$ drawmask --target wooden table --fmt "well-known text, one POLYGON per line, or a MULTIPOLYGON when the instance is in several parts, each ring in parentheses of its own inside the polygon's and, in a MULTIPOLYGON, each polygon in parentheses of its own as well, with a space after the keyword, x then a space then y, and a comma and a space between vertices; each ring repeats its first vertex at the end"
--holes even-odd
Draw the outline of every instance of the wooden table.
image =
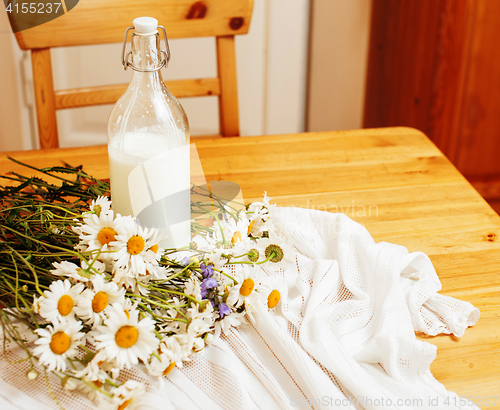
MULTIPOLYGON (((500 396, 500 218, 433 144, 421 132, 407 128, 380 129, 299 134, 261 137, 194 140, 208 181, 225 180, 240 184, 246 203, 260 198, 265 190, 277 205, 304 207, 344 213, 365 226, 377 241, 386 241, 406 246, 411 251, 422 251, 430 255, 443 286, 442 294, 469 301, 481 310, 481 320, 460 339, 450 336, 422 337, 438 347, 438 355, 431 368, 434 376, 448 388, 461 396, 472 396, 477 403, 480 397, 500 396)), ((108 162, 106 146, 8 153, 13 157, 40 167, 55 165, 64 161, 74 166, 82 164, 87 172, 98 178, 108 178, 108 162)), ((19 168, 1 156, 0 173, 19 168)), ((500 397, 495 406, 500 408, 500 397)))

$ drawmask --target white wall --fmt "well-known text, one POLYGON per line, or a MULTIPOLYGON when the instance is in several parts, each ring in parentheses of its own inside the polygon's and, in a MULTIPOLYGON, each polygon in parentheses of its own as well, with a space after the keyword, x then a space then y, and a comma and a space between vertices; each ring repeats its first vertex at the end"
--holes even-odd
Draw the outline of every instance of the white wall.
MULTIPOLYGON (((251 26, 248 35, 237 37, 236 43, 241 132, 243 136, 300 132, 304 130, 305 114, 309 9, 309 0, 255 0, 251 26)), ((121 62, 121 44, 74 47, 52 50, 55 89, 128 82, 131 75, 130 70, 124 71, 121 62)), ((14 103, 16 114, 10 113, 7 118, 15 117, 18 125, 15 130, 17 147, 27 149, 34 147, 33 143, 36 139, 36 125, 30 122, 30 105, 32 98, 32 83, 30 79, 30 69, 21 70, 22 60, 27 58, 13 43, 13 36, 6 27, 1 34, 6 43, 10 42, 11 50, 4 50, 11 71, 5 75, 6 83, 16 84, 5 95, 5 99, 14 103), (24 102, 23 93, 27 95, 24 102)), ((215 42, 212 38, 171 40, 172 59, 169 68, 163 70, 164 80, 199 77, 211 77, 216 76, 215 42)), ((61 146, 80 146, 106 143, 106 125, 111 106, 100 106, 66 110, 57 112, 61 146)), ((216 97, 181 99, 190 121, 192 135, 216 134, 218 130, 218 106, 216 97)), ((11 135, 0 116, 0 150, 12 149, 7 134, 11 135)))
POLYGON ((22 52, 18 47, 11 30, 7 14, 0 10, 0 51, 3 58, 0 67, 0 88, 1 92, 0 105, 0 151, 6 151, 21 150, 32 146, 35 136, 32 130, 33 122, 29 119, 33 113, 32 109, 33 95, 29 93, 25 93, 23 84, 29 82, 29 79, 23 78, 23 68, 27 54, 22 52))
POLYGON ((309 70, 309 103, 307 111, 307 130, 312 131, 338 130, 362 128, 362 122, 369 35, 371 4, 371 0, 312 0, 310 65, 309 70))

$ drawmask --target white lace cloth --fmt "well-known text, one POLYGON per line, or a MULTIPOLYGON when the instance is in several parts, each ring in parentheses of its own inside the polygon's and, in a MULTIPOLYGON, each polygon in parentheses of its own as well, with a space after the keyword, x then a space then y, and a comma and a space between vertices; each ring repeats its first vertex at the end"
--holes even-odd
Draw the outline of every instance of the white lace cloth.
MULTIPOLYGON (((184 368, 173 370, 160 388, 139 370, 128 371, 125 376, 146 382, 148 389, 142 408, 147 409, 334 409, 451 409, 474 408, 457 406, 460 402, 431 375, 429 367, 436 355, 436 346, 416 339, 414 331, 430 334, 451 333, 459 336, 479 319, 479 311, 469 303, 437 294, 441 285, 429 258, 421 252, 409 253, 405 247, 387 243, 376 243, 364 228, 344 215, 293 208, 277 208, 273 216, 281 231, 294 245, 298 251, 296 265, 288 266, 283 274, 288 287, 274 315, 261 308, 255 315, 256 325, 244 325, 217 340, 184 368)), ((48 394, 44 376, 30 382, 25 375, 27 364, 9 364, 4 358, 0 363, 0 407, 17 409, 60 408, 48 394)), ((63 407, 69 409, 93 408, 92 404, 83 397, 63 391, 55 378, 49 376, 53 392, 63 407)), ((7 357, 14 360, 22 354, 14 349, 7 357)))

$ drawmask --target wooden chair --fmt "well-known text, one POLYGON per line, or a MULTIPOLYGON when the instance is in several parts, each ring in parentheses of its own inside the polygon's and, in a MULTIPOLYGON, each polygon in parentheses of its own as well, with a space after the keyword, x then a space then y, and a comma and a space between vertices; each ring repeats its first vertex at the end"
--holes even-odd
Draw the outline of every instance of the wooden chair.
POLYGON ((239 136, 239 123, 234 35, 248 33, 254 0, 207 0, 201 1, 181 0, 81 0, 75 7, 62 16, 39 26, 15 33, 20 49, 31 50, 40 143, 41 148, 59 148, 56 117, 56 110, 70 108, 113 103, 122 95, 128 84, 92 87, 55 91, 53 85, 50 50, 54 47, 122 42, 125 29, 131 25, 134 17, 147 16, 155 17, 166 29, 169 39, 195 37, 216 36, 216 43, 218 74, 216 78, 195 79, 166 82, 167 86, 176 97, 211 96, 215 95, 219 97, 219 112, 220 132, 223 137, 239 136))

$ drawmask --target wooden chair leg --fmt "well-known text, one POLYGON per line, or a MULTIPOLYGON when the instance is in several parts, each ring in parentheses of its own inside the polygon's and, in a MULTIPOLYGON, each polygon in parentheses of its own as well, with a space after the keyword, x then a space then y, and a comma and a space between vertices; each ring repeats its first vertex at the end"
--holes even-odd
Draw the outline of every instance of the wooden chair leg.
POLYGON ((220 132, 223 137, 240 136, 239 123, 239 115, 237 85, 236 62, 234 36, 222 36, 216 38, 217 50, 218 75, 220 79, 220 83, 221 93, 219 97, 220 132))
POLYGON ((31 54, 34 79, 35 96, 37 109, 37 115, 40 145, 40 148, 59 148, 56 116, 54 91, 52 73, 50 51, 49 47, 44 49, 33 49, 31 54))

